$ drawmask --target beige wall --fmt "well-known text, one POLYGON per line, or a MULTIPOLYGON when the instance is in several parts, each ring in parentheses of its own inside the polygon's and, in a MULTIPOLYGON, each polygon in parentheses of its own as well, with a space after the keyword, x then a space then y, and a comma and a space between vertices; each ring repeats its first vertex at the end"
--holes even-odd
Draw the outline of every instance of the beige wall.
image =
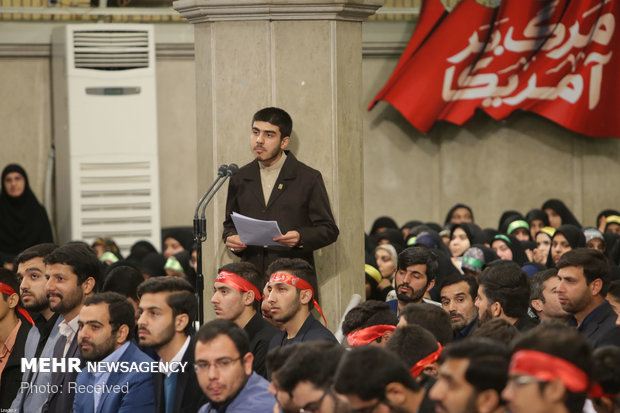
MULTIPOLYGON (((506 209, 517 209, 524 213, 551 197, 562 198, 584 224, 593 224, 596 214, 604 208, 620 208, 620 192, 614 178, 620 175, 620 139, 594 139, 575 134, 535 115, 518 114, 503 122, 497 122, 480 114, 463 128, 443 123, 435 126, 427 136, 416 131, 389 105, 381 103, 364 117, 364 202, 365 230, 369 229, 374 218, 383 214, 392 215, 400 225, 410 219, 442 221, 449 207, 458 201, 472 205, 478 222, 484 226, 496 226, 501 212, 506 209)), ((196 149, 195 77, 193 60, 183 44, 180 53, 175 52, 175 46, 168 47, 169 53, 157 60, 158 111, 162 226, 190 225, 198 190, 197 185, 198 155, 196 149)), ((1 47, 8 40, 0 38, 0 125, 2 125, 0 163, 19 162, 27 169, 35 194, 42 200, 46 160, 49 153, 52 131, 51 117, 49 51, 44 48, 21 48, 20 57, 2 52, 1 47)), ((408 37, 411 26, 386 23, 370 36, 365 36, 363 68, 363 105, 367 104, 389 76, 397 60, 393 48, 408 37)), ((219 237, 208 234, 211 240, 219 237)))

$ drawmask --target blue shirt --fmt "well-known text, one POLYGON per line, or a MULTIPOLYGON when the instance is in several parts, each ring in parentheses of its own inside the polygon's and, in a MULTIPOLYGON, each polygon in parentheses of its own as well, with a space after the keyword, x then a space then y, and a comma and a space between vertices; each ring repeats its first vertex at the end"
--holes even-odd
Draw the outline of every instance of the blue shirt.
POLYGON ((268 392, 269 382, 253 371, 252 374, 242 389, 234 399, 226 406, 214 406, 210 403, 205 404, 200 409, 198 413, 249 413, 272 412, 276 401, 273 395, 268 392))

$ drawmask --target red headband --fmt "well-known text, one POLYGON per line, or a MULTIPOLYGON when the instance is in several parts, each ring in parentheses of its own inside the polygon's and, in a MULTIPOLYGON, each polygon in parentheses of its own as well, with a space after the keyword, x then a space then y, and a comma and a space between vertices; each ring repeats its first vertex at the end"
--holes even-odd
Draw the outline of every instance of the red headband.
POLYGON ((253 291, 257 301, 261 301, 262 297, 258 289, 250 282, 238 275, 234 273, 226 271, 220 271, 214 282, 222 283, 232 287, 240 292, 244 292, 253 291))
POLYGON ((374 341, 378 338, 383 336, 384 333, 388 331, 393 332, 397 327, 393 325, 375 325, 370 327, 359 329, 347 335, 347 341, 350 347, 355 347, 369 344, 374 341))
POLYGON ((444 348, 439 342, 437 344, 438 348, 436 351, 431 353, 424 358, 418 361, 415 365, 410 368, 410 372, 411 376, 415 378, 423 372, 424 368, 437 361, 441 354, 444 348))
POLYGON ((310 290, 312 293, 312 300, 314 305, 322 317, 326 326, 327 324, 326 319, 318 303, 315 298, 315 294, 314 290, 310 284, 304 280, 296 276, 287 273, 279 272, 274 272, 270 278, 269 283, 284 283, 295 287, 301 290, 310 290))
POLYGON ((509 373, 524 374, 534 377, 544 382, 548 382, 559 378, 568 390, 575 393, 586 392, 589 387, 589 380, 587 374, 582 370, 568 361, 550 354, 533 350, 520 350, 512 355, 509 373))
MULTIPOLYGON (((13 288, 6 284, 0 282, 0 293, 2 293, 6 294, 10 296, 14 294, 17 294, 15 290, 13 288)), ((23 315, 25 319, 31 323, 34 327, 34 322, 30 315, 23 307, 19 306, 18 305, 17 311, 23 315)))
POLYGON ((602 387, 599 383, 592 383, 592 384, 588 393, 588 397, 593 399, 596 398, 605 398, 614 399, 618 397, 620 395, 616 394, 611 394, 605 393, 603 388, 602 387))

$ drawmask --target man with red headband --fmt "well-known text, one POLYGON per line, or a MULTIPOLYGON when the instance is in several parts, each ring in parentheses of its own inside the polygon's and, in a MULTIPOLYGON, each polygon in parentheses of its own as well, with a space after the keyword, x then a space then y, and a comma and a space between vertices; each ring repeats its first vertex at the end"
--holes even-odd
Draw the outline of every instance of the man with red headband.
POLYGON ((283 331, 271 340, 269 349, 289 344, 293 342, 301 342, 319 340, 337 341, 333 334, 310 314, 315 306, 326 322, 317 300, 316 275, 312 266, 302 259, 293 259, 283 258, 275 261, 269 266, 268 271, 270 277, 267 287, 267 294, 265 298, 271 306, 270 311, 274 321, 282 323, 283 331))
POLYGON ((350 347, 354 347, 367 344, 385 347, 392 333, 396 328, 398 321, 397 317, 388 304, 382 301, 369 300, 351 309, 346 315, 343 321, 342 328, 343 334, 347 337, 347 341, 350 347))
POLYGON ((265 285, 265 279, 259 273, 254 265, 248 262, 226 264, 218 270, 218 275, 214 284, 214 292, 211 300, 217 318, 230 320, 246 331, 250 340, 250 349, 254 357, 253 370, 267 379, 267 372, 265 366, 265 359, 270 340, 279 333, 278 329, 261 316, 260 309, 262 297, 261 292, 265 285))
POLYGON ((505 346, 497 342, 482 338, 474 337, 469 337, 460 341, 448 345, 439 359, 441 365, 439 369, 437 381, 430 390, 429 396, 435 403, 435 412, 440 413, 503 413, 507 410, 501 397, 501 393, 506 383, 509 360, 509 353, 505 346))
POLYGON ((586 339, 571 327, 557 323, 546 323, 526 333, 515 342, 509 370, 508 382, 502 394, 503 398, 508 402, 510 411, 516 413, 544 412, 549 413, 581 413, 588 393, 591 387, 590 378, 592 362, 591 348, 586 339))
POLYGON ((0 319, 0 408, 4 411, 8 411, 12 401, 17 393, 22 375, 20 367, 24 351, 25 342, 33 322, 30 316, 20 305, 19 285, 15 276, 12 272, 4 268, 0 268, 0 319))

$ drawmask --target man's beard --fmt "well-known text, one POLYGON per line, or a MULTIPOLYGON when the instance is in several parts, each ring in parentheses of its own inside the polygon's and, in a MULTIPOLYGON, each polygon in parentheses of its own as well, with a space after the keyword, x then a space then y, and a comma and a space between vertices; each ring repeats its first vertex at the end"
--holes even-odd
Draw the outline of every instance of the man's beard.
POLYGON ((478 326, 480 326, 486 322, 491 320, 492 318, 493 320, 493 316, 491 311, 490 308, 487 308, 483 313, 479 313, 478 324, 478 326))
POLYGON ((48 300, 51 294, 52 295, 62 298, 54 308, 50 305, 50 309, 56 313, 65 314, 77 307, 82 303, 83 298, 83 294, 82 290, 79 285, 78 287, 65 297, 60 294, 56 293, 47 294, 48 300))
POLYGON ((151 332, 147 329, 141 328, 138 329, 138 333, 141 330, 146 331, 150 334, 153 339, 153 341, 149 343, 149 342, 144 343, 139 341, 141 346, 148 348, 154 348, 156 351, 165 345, 169 343, 173 339, 175 335, 174 320, 161 332, 161 337, 154 337, 151 332))
POLYGON ((22 291, 22 295, 25 293, 29 293, 34 301, 28 304, 27 304, 22 300, 23 307, 30 312, 37 312, 39 313, 48 308, 49 308, 49 301, 46 295, 43 295, 43 297, 37 296, 30 290, 26 290, 22 291))
POLYGON ((398 285, 396 289, 397 295, 397 299, 402 302, 412 303, 416 303, 421 301, 425 293, 425 289, 420 289, 422 290, 417 291, 407 284, 402 283, 398 285), (401 287, 406 287, 412 291, 411 295, 400 293, 399 291, 401 287))
POLYGON ((84 360, 89 361, 101 361, 114 351, 115 344, 116 340, 116 331, 113 331, 110 337, 106 341, 101 344, 96 346, 91 342, 87 340, 83 340, 79 343, 80 345, 80 351, 81 349, 81 344, 84 343, 90 344, 91 348, 90 353, 86 354, 81 350, 81 356, 84 360))

